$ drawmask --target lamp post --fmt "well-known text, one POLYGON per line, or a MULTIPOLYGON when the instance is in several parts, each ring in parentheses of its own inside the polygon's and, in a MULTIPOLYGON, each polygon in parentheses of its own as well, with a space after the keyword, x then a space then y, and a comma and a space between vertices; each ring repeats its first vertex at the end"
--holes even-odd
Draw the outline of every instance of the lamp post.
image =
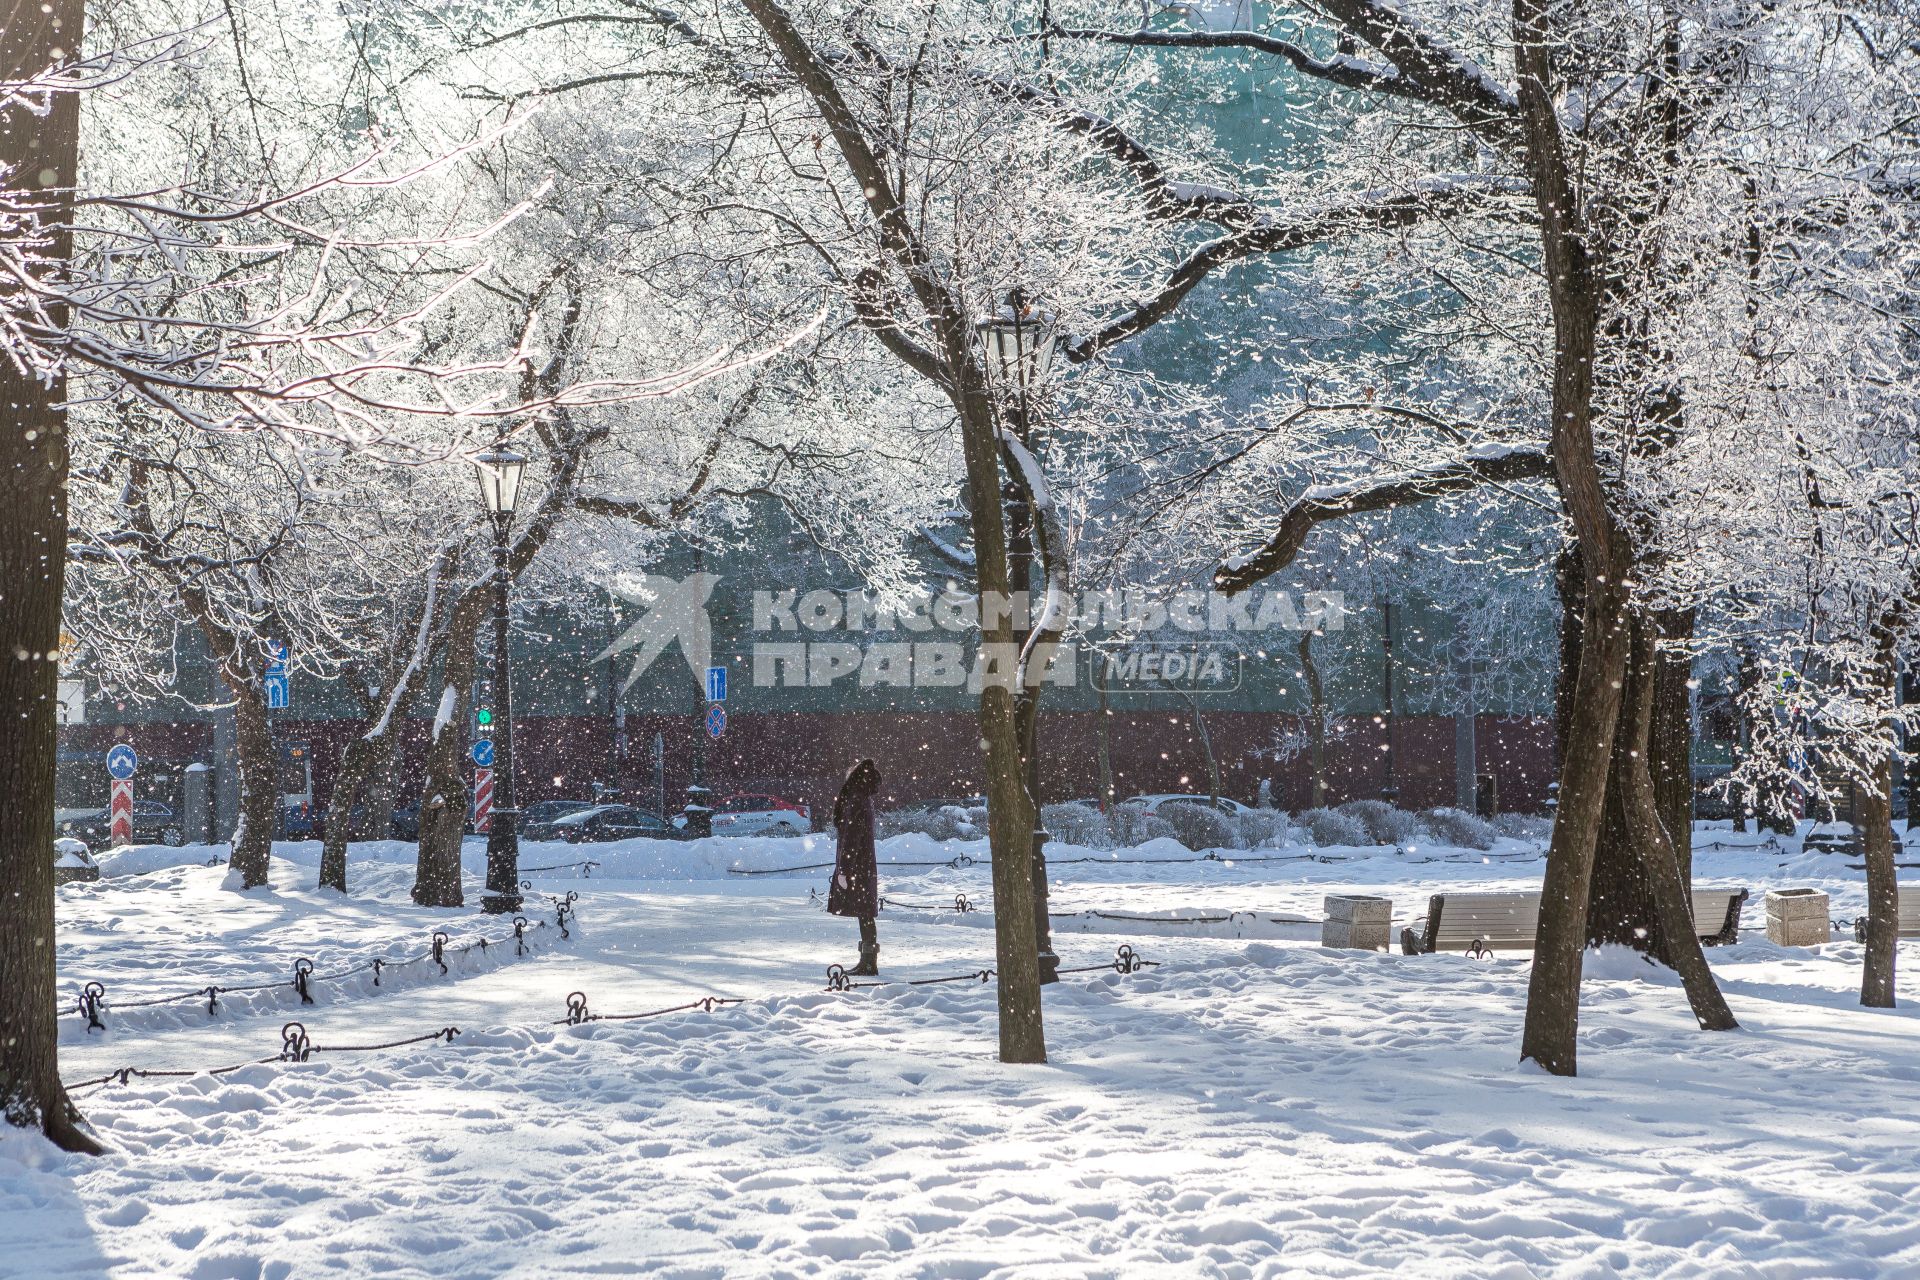
POLYGON ((496 593, 494 663, 496 801, 488 834, 486 891, 482 909, 490 914, 508 914, 521 909, 518 840, 512 741, 513 724, 509 650, 509 535, 527 457, 501 444, 475 458, 483 501, 494 525, 496 593))
MULTIPOLYGON (((712 836, 713 811, 709 803, 711 792, 706 783, 706 741, 709 732, 705 725, 707 710, 704 684, 697 684, 695 698, 695 715, 692 740, 691 775, 683 817, 682 831, 687 839, 701 839, 712 836)), ((705 572, 704 535, 696 528, 693 543, 695 577, 705 572)))
MULTIPOLYGON (((1031 407, 1043 387, 1059 342, 1053 316, 1028 304, 1021 289, 1010 290, 1005 305, 992 317, 975 323, 990 382, 995 386, 1007 412, 1011 434, 1031 454, 1035 450, 1031 407)), ((1040 981, 1044 984, 1057 981, 1059 960, 1051 945, 1048 911, 1048 883, 1044 846, 1050 837, 1040 819, 1037 686, 1015 689, 1016 705, 1022 725, 1027 789, 1035 810, 1031 854, 1040 981)), ((1034 518, 1018 466, 1009 457, 1003 495, 1008 515, 1008 553, 1011 584, 1029 597, 1025 618, 1016 618, 1016 642, 1023 647, 1032 633, 1032 578, 1035 565, 1034 518)))

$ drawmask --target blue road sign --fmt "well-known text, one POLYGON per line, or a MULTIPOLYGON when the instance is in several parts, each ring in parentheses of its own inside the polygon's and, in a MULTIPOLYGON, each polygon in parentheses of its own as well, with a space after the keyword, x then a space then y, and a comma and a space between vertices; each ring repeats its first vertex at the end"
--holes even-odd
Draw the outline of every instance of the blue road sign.
POLYGON ((723 702, 727 699, 728 679, 728 669, 724 666, 711 666, 706 669, 706 678, 707 698, 709 702, 718 703, 723 702))
POLYGON ((287 672, 288 648, 285 642, 272 642, 271 650, 273 655, 267 664, 266 672, 267 676, 285 676, 287 672))
POLYGON ((478 739, 473 742, 470 749, 470 756, 475 766, 481 768, 492 768, 495 760, 495 743, 490 739, 478 739))
POLYGON ((726 729, 727 717, 724 707, 716 702, 709 707, 706 716, 706 729, 710 738, 717 739, 722 737, 726 729))
POLYGON ((122 781, 131 779, 136 772, 138 760, 135 750, 127 744, 117 744, 108 751, 106 759, 106 766, 111 778, 122 781))
POLYGON ((285 673, 268 673, 264 679, 265 706, 270 710, 288 709, 290 703, 290 689, 289 678, 285 673))

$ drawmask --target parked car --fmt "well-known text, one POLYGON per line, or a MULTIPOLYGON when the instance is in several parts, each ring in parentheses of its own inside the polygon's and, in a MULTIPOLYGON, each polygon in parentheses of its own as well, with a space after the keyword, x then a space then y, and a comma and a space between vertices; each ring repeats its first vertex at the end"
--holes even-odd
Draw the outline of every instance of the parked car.
MULTIPOLYGON (((803 835, 813 830, 809 806, 770 795, 740 793, 721 797, 712 804, 712 829, 714 835, 803 835)), ((685 828, 685 815, 675 815, 673 825, 677 828, 685 828)))
POLYGON ((525 806, 521 813, 521 829, 525 829, 550 823, 564 816, 596 807, 598 802, 590 800, 577 800, 557 799, 541 801, 525 806))
MULTIPOLYGON (((180 846, 185 843, 184 833, 174 810, 165 803, 150 799, 136 799, 133 804, 132 821, 132 839, 134 843, 180 846)), ((90 846, 98 846, 111 841, 111 809, 104 808, 86 813, 58 824, 56 835, 81 841, 90 846)))
POLYGON ((1155 814, 1160 806, 1169 803, 1188 803, 1206 806, 1211 805, 1223 812, 1234 815, 1253 812, 1250 806, 1223 796, 1216 801, 1204 794, 1178 793, 1136 795, 1123 802, 1129 805, 1137 806, 1149 814, 1155 814))
POLYGON ((611 804, 593 806, 560 816, 552 821, 528 825, 521 834, 531 841, 598 842, 640 837, 675 838, 679 835, 668 822, 652 812, 629 805, 611 804))
POLYGON ((56 885, 79 881, 95 881, 101 878, 101 870, 84 841, 68 837, 55 839, 53 846, 54 881, 56 885))
POLYGON ((969 810, 988 807, 988 799, 984 796, 977 795, 960 797, 938 798, 903 807, 920 809, 939 810, 954 808, 969 810))

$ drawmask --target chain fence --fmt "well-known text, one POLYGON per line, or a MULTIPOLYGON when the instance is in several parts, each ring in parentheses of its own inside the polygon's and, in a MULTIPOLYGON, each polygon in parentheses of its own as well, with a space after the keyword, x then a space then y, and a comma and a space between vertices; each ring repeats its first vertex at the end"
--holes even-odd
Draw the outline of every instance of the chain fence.
MULTIPOLYGON (((106 984, 96 979, 84 983, 72 1008, 62 1015, 85 1018, 85 1031, 106 1030, 106 1013, 204 1000, 209 1017, 218 1015, 221 997, 290 989, 303 1005, 314 1005, 313 986, 371 974, 374 987, 381 987, 388 973, 430 963, 438 966, 441 976, 450 973, 449 956, 462 957, 474 951, 512 944, 516 958, 530 951, 529 932, 548 929, 548 920, 530 921, 522 914, 512 917, 512 933, 495 938, 481 937, 454 947, 446 931, 433 931, 426 951, 401 959, 380 956, 340 969, 317 973, 313 959, 301 955, 292 962, 290 978, 250 984, 212 984, 172 994, 130 999, 109 996, 106 984)), ((553 925, 563 939, 570 938, 578 894, 571 891, 561 896, 545 895, 554 908, 553 925)))
MULTIPOLYGON (((115 1084, 125 1086, 136 1080, 181 1079, 199 1076, 223 1076, 254 1066, 309 1062, 315 1055, 379 1052, 428 1043, 452 1044, 461 1030, 452 1025, 415 1035, 373 1044, 334 1045, 314 1044, 304 1024, 291 1020, 281 1027, 281 1048, 275 1054, 209 1068, 158 1069, 123 1067, 92 1078, 64 1083, 68 1093, 81 1093, 115 1084)), ((710 995, 676 1005, 644 1011, 604 1013, 590 1010, 588 994, 577 989, 565 997, 565 1014, 546 1025, 583 1026, 601 1022, 638 1021, 697 1011, 707 1013, 752 1002, 748 998, 710 995)), ((990 968, 931 978, 885 981, 853 981, 843 966, 828 966, 825 991, 842 992, 893 985, 916 987, 955 983, 986 984, 997 972, 990 968)), ((1131 974, 1161 962, 1141 958, 1130 946, 1121 945, 1113 962, 1058 969, 1060 975, 1108 972, 1131 974)))

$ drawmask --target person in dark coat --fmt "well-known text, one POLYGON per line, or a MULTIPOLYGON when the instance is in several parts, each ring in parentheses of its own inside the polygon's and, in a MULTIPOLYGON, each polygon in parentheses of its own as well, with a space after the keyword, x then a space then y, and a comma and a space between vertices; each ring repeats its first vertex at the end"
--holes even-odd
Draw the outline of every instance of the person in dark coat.
POLYGON ((833 818, 837 837, 835 868, 826 909, 832 914, 860 919, 860 961, 851 974, 876 977, 878 950, 876 920, 879 904, 877 867, 875 798, 882 778, 873 759, 862 759, 850 770, 835 799, 833 818))

